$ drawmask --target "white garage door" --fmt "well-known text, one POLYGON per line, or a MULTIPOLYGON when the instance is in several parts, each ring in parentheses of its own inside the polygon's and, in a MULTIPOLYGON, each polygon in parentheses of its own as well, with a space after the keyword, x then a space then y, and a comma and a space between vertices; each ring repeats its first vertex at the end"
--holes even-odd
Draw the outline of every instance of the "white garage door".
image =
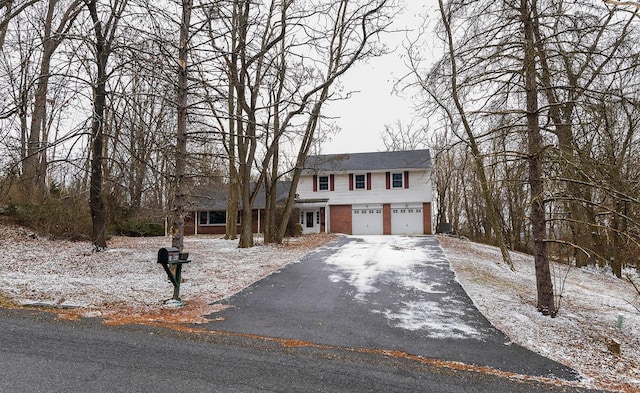
POLYGON ((352 212, 352 233, 355 235, 381 235, 383 232, 383 222, 382 205, 354 205, 352 212))
POLYGON ((422 205, 391 205, 391 226, 392 234, 397 235, 422 234, 424 233, 423 222, 423 209, 422 205))

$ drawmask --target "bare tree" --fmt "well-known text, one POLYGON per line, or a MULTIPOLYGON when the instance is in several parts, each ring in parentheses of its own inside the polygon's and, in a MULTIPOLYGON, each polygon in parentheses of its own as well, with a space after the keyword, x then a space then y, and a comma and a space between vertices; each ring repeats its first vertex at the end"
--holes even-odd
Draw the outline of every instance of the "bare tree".
POLYGON ((386 150, 391 151, 413 150, 426 147, 428 140, 428 135, 424 127, 418 127, 417 130, 413 121, 405 125, 398 119, 393 125, 385 125, 384 130, 381 134, 382 140, 386 150))
MULTIPOLYGON (((485 171, 486 177, 478 177, 479 184, 489 184, 491 192, 481 199, 486 206, 497 206, 496 216, 511 245, 535 254, 538 288, 538 309, 551 316, 557 312, 549 270, 550 256, 548 246, 555 243, 574 246, 577 251, 575 259, 580 265, 584 256, 611 264, 617 275, 630 258, 610 249, 636 249, 636 220, 629 210, 636 198, 628 159, 636 153, 627 142, 636 139, 637 120, 630 110, 637 101, 637 65, 631 61, 637 33, 630 18, 613 17, 602 5, 573 2, 546 2, 521 0, 498 3, 449 1, 443 9, 448 10, 442 26, 446 39, 455 38, 453 47, 428 75, 414 66, 416 78, 430 95, 435 107, 449 114, 444 122, 455 132, 471 130, 457 135, 469 145, 475 137, 476 147, 468 146, 473 156, 483 156, 485 171), (457 95, 442 88, 455 74, 458 78, 457 95), (457 109, 456 98, 465 106, 468 128, 457 109), (523 207, 528 205, 530 214, 524 214, 523 207)), ((471 206, 464 204, 463 220, 471 233, 481 232, 482 217, 471 206)), ((466 182, 462 189, 463 195, 475 196, 475 182, 466 182)), ((467 175, 448 183, 460 184, 467 175)), ((455 149, 445 145, 442 149, 455 149)))
MULTIPOLYGON (((513 264, 508 250, 503 231, 499 218, 499 214, 493 198, 493 192, 488 181, 481 151, 478 141, 467 115, 467 111, 460 97, 459 85, 458 62, 456 58, 454 37, 451 25, 452 14, 448 13, 443 1, 439 0, 439 5, 441 17, 446 36, 446 41, 448 56, 448 67, 450 71, 449 84, 453 103, 457 117, 466 136, 465 140, 475 160, 475 169, 482 191, 482 195, 486 205, 489 222, 503 257, 503 261, 513 269, 513 264)), ((455 124, 454 113, 445 102, 440 99, 426 83, 422 82, 421 85, 430 96, 447 115, 449 124, 455 124)), ((420 77, 417 64, 413 64, 412 71, 419 79, 420 77)), ((412 55, 414 62, 418 60, 412 55)))
POLYGON ((172 246, 177 248, 182 252, 184 244, 184 228, 186 197, 185 182, 185 171, 187 151, 188 89, 188 58, 191 16, 193 5, 192 0, 182 0, 182 14, 180 26, 180 35, 178 53, 177 108, 177 139, 175 161, 175 170, 176 194, 174 202, 174 212, 172 246))
POLYGON ((34 94, 33 106, 27 143, 26 153, 23 164, 23 181, 26 199, 35 202, 40 202, 45 197, 46 191, 47 148, 48 142, 47 138, 42 138, 45 131, 47 118, 46 113, 50 73, 52 56, 72 26, 75 19, 81 11, 82 2, 78 0, 72 2, 65 8, 57 27, 53 27, 54 17, 60 4, 60 0, 48 0, 47 9, 43 27, 43 46, 40 63, 39 73, 34 94))
POLYGON ((304 95, 293 111, 289 112, 283 121, 281 127, 286 128, 292 118, 306 110, 310 106, 292 173, 292 186, 284 208, 276 239, 279 243, 284 236, 295 201, 295 192, 304 164, 316 137, 316 133, 320 122, 323 107, 330 98, 334 85, 339 78, 350 70, 355 63, 367 57, 376 55, 381 53, 375 44, 375 37, 383 32, 389 27, 392 14, 392 7, 385 1, 366 1, 361 3, 344 0, 335 4, 335 8, 330 8, 326 16, 330 24, 330 29, 327 35, 328 45, 327 50, 327 59, 320 83, 304 95))
POLYGON ((92 243, 96 251, 106 248, 106 213, 103 195, 103 169, 105 110, 107 103, 107 83, 109 76, 107 68, 113 45, 121 18, 127 4, 127 0, 119 0, 109 5, 106 14, 106 21, 101 20, 101 11, 97 0, 84 0, 93 24, 94 39, 93 46, 95 58, 96 71, 93 83, 93 110, 91 130, 92 145, 91 154, 90 206, 92 219, 92 243))
POLYGON ((545 210, 544 189, 542 166, 544 145, 540 129, 539 120, 538 90, 536 78, 537 69, 536 65, 535 34, 535 25, 540 22, 535 19, 537 4, 537 0, 521 0, 520 7, 520 16, 524 34, 523 52, 524 76, 526 99, 526 111, 528 146, 528 178, 531 195, 531 220, 533 240, 533 252, 535 264, 537 292, 537 308, 545 315, 555 316, 557 312, 554 301, 553 282, 551 276, 547 244, 545 242, 547 235, 545 210))
POLYGON ((14 0, 3 0, 0 4, 0 9, 5 10, 0 21, 0 50, 3 50, 6 35, 9 24, 12 20, 14 18, 26 9, 31 6, 37 3, 40 0, 29 0, 21 2, 14 0))

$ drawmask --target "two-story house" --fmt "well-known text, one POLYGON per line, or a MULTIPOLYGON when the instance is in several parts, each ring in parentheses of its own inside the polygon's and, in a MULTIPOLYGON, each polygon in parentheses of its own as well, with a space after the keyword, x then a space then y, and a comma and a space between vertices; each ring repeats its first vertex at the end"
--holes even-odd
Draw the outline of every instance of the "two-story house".
POLYGON ((432 234, 431 215, 432 190, 431 181, 431 158, 428 150, 342 154, 308 156, 297 187, 297 201, 303 233, 326 232, 352 234, 432 234))

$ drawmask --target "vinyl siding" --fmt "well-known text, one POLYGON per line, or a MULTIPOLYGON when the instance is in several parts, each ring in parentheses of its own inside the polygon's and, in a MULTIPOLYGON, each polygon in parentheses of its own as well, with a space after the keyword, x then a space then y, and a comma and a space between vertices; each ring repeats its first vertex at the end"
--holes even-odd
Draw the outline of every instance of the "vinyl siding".
MULTIPOLYGON (((301 176, 297 189, 298 194, 300 199, 306 199, 329 198, 329 205, 347 205, 373 203, 400 203, 423 202, 432 202, 432 193, 429 170, 409 170, 408 175, 409 188, 386 188, 386 172, 371 172, 371 190, 363 189, 349 189, 349 173, 334 174, 333 179, 333 191, 329 190, 320 191, 314 184, 314 177, 317 181, 317 176, 301 176)), ((366 172, 354 172, 353 174, 366 174, 366 172)), ((329 175, 320 173, 320 176, 329 175)), ((403 171, 391 171, 399 173, 403 171)))

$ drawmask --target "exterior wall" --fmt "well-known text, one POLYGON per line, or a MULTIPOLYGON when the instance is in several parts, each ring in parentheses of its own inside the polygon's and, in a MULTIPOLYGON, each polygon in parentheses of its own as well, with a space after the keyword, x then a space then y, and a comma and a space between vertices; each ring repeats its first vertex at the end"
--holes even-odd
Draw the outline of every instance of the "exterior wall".
POLYGON ((386 235, 393 233, 392 222, 392 207, 400 205, 422 207, 422 233, 427 234, 432 234, 431 213, 432 190, 430 169, 416 169, 412 170, 397 170, 370 172, 366 171, 340 172, 327 173, 321 172, 311 175, 302 175, 296 191, 300 200, 328 200, 329 210, 327 228, 329 232, 353 234, 353 210, 355 206, 376 204, 382 207, 383 220, 382 233, 386 235), (390 181, 387 172, 396 173, 403 172, 403 185, 409 187, 395 188, 386 188, 390 181), (366 184, 364 189, 355 189, 355 175, 365 175, 366 184), (327 176, 329 183, 328 190, 320 190, 317 183, 319 176, 327 176))
POLYGON ((433 234, 432 223, 432 216, 431 203, 423 203, 423 220, 424 234, 433 234))
MULTIPOLYGON (((371 172, 371 190, 363 189, 357 189, 349 190, 349 173, 336 173, 333 180, 334 190, 314 190, 314 176, 308 175, 301 177, 296 191, 300 199, 330 198, 330 205, 344 205, 378 203, 430 202, 432 198, 432 191, 429 170, 414 170, 409 172, 409 188, 386 188, 386 177, 385 172, 371 172)), ((360 172, 354 172, 353 174, 367 174, 360 172)), ((320 173, 320 176, 329 175, 320 173)))
POLYGON ((329 208, 329 212, 330 232, 337 233, 352 234, 352 205, 331 205, 329 208))
MULTIPOLYGON (((224 235, 226 232, 226 225, 198 225, 197 234, 211 234, 224 235)), ((263 231, 264 217, 263 211, 255 209, 252 213, 252 229, 253 233, 257 233, 263 231), (260 221, 259 218, 259 212, 260 214, 260 221), (260 228, 257 226, 260 225, 260 228)), ((185 235, 194 235, 195 233, 194 217, 197 217, 198 212, 189 212, 188 216, 185 220, 185 230, 184 228, 185 235)), ((236 225, 236 233, 240 235, 241 225, 236 225)), ((241 215, 241 212, 237 213, 241 215)))
POLYGON ((383 235, 389 235, 392 233, 391 226, 391 205, 389 204, 383 204, 383 235))
POLYGON ((184 235, 193 235, 194 233, 195 227, 193 219, 194 212, 190 212, 186 215, 185 219, 184 230, 184 235))
POLYGON ((298 216, 299 216, 298 222, 302 227, 302 234, 316 233, 320 233, 323 226, 324 218, 320 216, 322 215, 321 209, 316 207, 317 208, 300 208, 298 216))

